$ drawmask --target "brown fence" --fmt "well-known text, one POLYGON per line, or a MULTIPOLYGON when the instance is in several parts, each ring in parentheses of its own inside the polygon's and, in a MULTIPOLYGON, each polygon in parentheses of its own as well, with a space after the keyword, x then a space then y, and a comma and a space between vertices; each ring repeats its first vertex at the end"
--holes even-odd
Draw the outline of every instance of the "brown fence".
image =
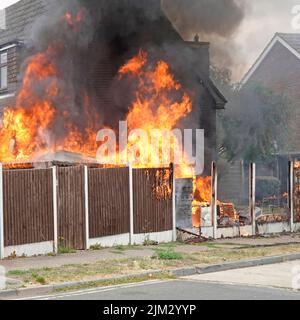
POLYGON ((294 218, 294 222, 296 223, 300 222, 300 168, 296 167, 294 169, 294 189, 293 200, 294 218))
POLYGON ((173 168, 157 169, 145 169, 113 168, 109 169, 89 168, 79 165, 78 166, 58 167, 56 171, 52 168, 44 169, 25 169, 3 170, 3 211, 4 247, 53 241, 59 245, 77 249, 84 249, 88 247, 88 239, 96 239, 109 236, 128 234, 137 234, 169 231, 173 229, 173 212, 172 208, 173 184, 173 168), (57 182, 56 188, 52 185, 55 177, 57 182), (130 229, 131 221, 133 222, 133 230, 130 229), (89 226, 85 226, 88 218, 89 226), (87 198, 89 203, 84 203, 87 198), (129 177, 132 171, 132 179, 129 177), (52 176, 56 172, 56 177, 52 176), (131 220, 131 212, 133 216, 131 220))
POLYGON ((4 246, 12 246, 26 244, 37 243, 47 241, 52 241, 54 237, 53 195, 52 174, 52 169, 37 169, 35 170, 4 170, 3 175, 3 209, 4 231, 4 246))
POLYGON ((134 219, 134 233, 136 234, 167 231, 172 229, 172 203, 173 181, 173 170, 169 168, 164 169, 133 169, 133 197, 134 219))
POLYGON ((129 233, 130 229, 129 184, 129 172, 128 168, 114 168, 112 169, 89 169, 88 174, 89 206, 89 234, 90 238, 97 238, 107 236, 129 233))
POLYGON ((57 168, 57 176, 58 184, 57 197, 58 203, 57 207, 58 221, 58 230, 59 244, 63 246, 79 249, 85 249, 87 244, 85 238, 85 206, 84 183, 84 166, 78 166, 76 167, 63 167, 57 168))

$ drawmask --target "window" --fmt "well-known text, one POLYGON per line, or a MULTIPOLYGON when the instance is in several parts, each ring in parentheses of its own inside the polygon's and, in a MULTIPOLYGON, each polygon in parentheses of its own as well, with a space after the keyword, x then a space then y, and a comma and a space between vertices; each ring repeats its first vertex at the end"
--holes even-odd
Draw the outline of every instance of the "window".
POLYGON ((7 52, 3 53, 0 53, 0 90, 7 89, 8 81, 8 76, 7 59, 7 52))

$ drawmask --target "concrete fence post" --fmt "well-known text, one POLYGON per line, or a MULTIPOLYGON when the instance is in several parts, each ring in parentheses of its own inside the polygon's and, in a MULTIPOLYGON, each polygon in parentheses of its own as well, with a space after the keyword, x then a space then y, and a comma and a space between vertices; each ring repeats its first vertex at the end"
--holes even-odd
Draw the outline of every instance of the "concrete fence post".
POLYGON ((84 186, 85 204, 85 235, 86 249, 89 249, 90 245, 89 244, 89 191, 88 184, 88 167, 86 166, 84 166, 84 186))
POLYGON ((4 165, 0 164, 0 259, 4 259, 4 215, 3 198, 3 166, 4 165))
POLYGON ((249 170, 249 205, 250 213, 252 228, 252 236, 255 236, 256 234, 256 216, 255 212, 256 192, 256 164, 254 163, 250 163, 249 170))
POLYGON ((130 230, 129 241, 130 245, 133 245, 134 227, 134 217, 133 198, 133 169, 131 164, 130 163, 128 167, 129 169, 129 202, 130 226, 130 230))
POLYGON ((290 224, 291 232, 293 232, 295 231, 294 224, 294 161, 290 161, 289 164, 289 199, 290 217, 290 224))
POLYGON ((170 167, 172 174, 172 189, 173 187, 172 194, 172 216, 173 230, 172 239, 174 242, 177 241, 177 231, 176 212, 176 184, 175 169, 175 165, 171 163, 170 167))
POLYGON ((53 192, 53 207, 54 225, 54 253, 57 253, 58 251, 58 222, 57 203, 57 169, 54 165, 54 167, 52 167, 52 174, 53 192))
POLYGON ((218 197, 217 192, 218 179, 217 168, 216 162, 212 162, 211 169, 211 175, 212 179, 211 184, 211 192, 212 190, 211 197, 211 205, 212 215, 213 233, 213 238, 216 239, 217 239, 217 200, 218 197))

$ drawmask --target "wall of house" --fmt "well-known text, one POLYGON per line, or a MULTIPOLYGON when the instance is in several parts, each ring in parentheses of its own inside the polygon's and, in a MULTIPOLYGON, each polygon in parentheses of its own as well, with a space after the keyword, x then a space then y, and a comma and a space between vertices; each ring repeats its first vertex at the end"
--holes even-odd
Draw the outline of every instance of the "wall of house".
POLYGON ((286 94, 292 101, 295 107, 295 114, 294 121, 291 121, 291 127, 296 131, 296 140, 293 146, 293 151, 300 151, 300 129, 299 125, 300 119, 300 63, 299 59, 286 48, 281 43, 277 42, 266 57, 255 71, 243 88, 243 90, 247 90, 248 87, 254 83, 259 83, 266 87, 279 93, 286 94))

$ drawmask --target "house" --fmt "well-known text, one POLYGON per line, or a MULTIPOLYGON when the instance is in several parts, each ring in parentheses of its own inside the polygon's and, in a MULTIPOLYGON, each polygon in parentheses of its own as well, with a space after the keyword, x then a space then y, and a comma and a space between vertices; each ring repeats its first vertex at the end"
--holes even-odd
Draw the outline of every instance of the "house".
MULTIPOLYGON (((111 114, 115 107, 114 95, 110 89, 118 68, 140 48, 152 50, 160 58, 167 59, 172 69, 183 84, 183 86, 193 92, 194 105, 197 106, 184 122, 183 127, 191 129, 196 128, 205 129, 205 154, 206 174, 210 173, 210 162, 216 159, 216 111, 225 107, 226 100, 210 79, 209 43, 200 42, 197 36, 193 42, 185 42, 175 29, 162 10, 160 0, 120 0, 117 5, 122 4, 122 8, 118 11, 111 8, 112 4, 105 0, 99 0, 93 9, 101 11, 101 22, 96 30, 94 39, 87 53, 90 57, 84 61, 85 74, 79 75, 86 78, 88 92, 94 103, 104 109, 108 109, 111 114), (132 28, 132 21, 138 24, 138 28, 132 28), (151 11, 151 15, 145 14, 151 11), (107 50, 103 50, 104 44, 107 50)), ((26 45, 27 37, 35 20, 40 16, 47 13, 46 0, 22 0, 5 9, 6 23, 5 30, 0 31, 1 73, 0 109, 12 103, 20 81, 20 69, 23 49, 26 45)), ((123 114, 117 114, 118 118, 122 120, 123 114)), ((123 99, 122 104, 126 104, 123 99)))
POLYGON ((295 139, 290 148, 291 153, 300 152, 300 128, 299 124, 300 120, 300 40, 300 34, 286 33, 276 33, 270 42, 256 61, 243 78, 241 82, 241 90, 247 90, 247 88, 253 84, 259 84, 277 93, 285 95, 291 102, 295 108, 295 115, 293 121, 291 121, 290 125, 295 134, 295 139))

